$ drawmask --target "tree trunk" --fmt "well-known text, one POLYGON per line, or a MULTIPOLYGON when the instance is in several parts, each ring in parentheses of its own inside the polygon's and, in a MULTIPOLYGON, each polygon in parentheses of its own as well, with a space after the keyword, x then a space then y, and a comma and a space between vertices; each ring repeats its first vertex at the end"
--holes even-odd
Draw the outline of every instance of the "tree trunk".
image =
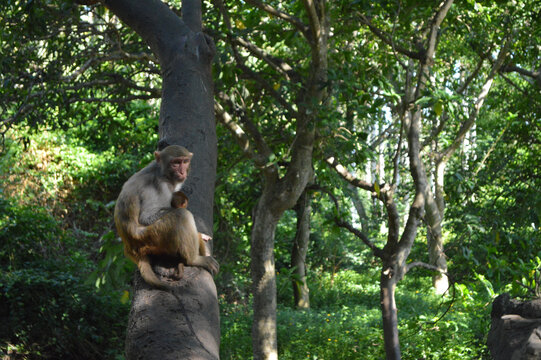
POLYGON ((255 360, 272 360, 277 359, 276 308, 276 286, 274 252, 274 240, 277 223, 285 211, 293 207, 306 187, 307 183, 313 178, 312 157, 314 134, 313 126, 308 126, 305 118, 297 120, 297 136, 291 151, 292 157, 286 173, 283 178, 278 179, 276 169, 271 168, 265 169, 266 179, 264 190, 255 208, 251 238, 251 268, 254 302, 253 306, 254 314, 252 333, 253 354, 255 360))
POLYGON ((396 276, 390 266, 383 266, 380 281, 380 303, 382 315, 385 350, 387 360, 400 360, 401 356, 398 333, 397 309, 395 300, 396 276))
POLYGON ((299 199, 296 210, 297 216, 297 228, 292 250, 291 259, 291 265, 294 270, 294 277, 292 281, 294 296, 294 302, 296 307, 302 309, 310 309, 309 290, 306 280, 306 256, 309 243, 310 231, 311 197, 305 190, 299 199))
MULTIPOLYGON (((160 140, 158 147, 175 144, 184 146, 194 153, 190 175, 183 189, 190 199, 190 209, 194 215, 199 231, 211 235, 213 226, 213 200, 216 171, 217 144, 213 106, 213 89, 210 64, 214 54, 214 43, 201 32, 201 0, 183 0, 182 20, 166 5, 158 0, 106 0, 105 4, 110 10, 139 34, 158 57, 162 71, 163 82, 159 129, 160 140)), ((209 273, 199 268, 186 267, 184 276, 179 285, 171 292, 151 288, 137 276, 135 282, 133 299, 126 339, 126 359, 218 359, 220 334, 218 304, 215 284, 209 273)), ((176 265, 157 258, 155 269, 158 274, 168 276, 176 265)))
POLYGON ((254 220, 251 238, 251 272, 252 276, 254 319, 253 317, 252 335, 253 355, 255 360, 274 360, 278 358, 277 349, 276 316, 276 285, 274 251, 274 236, 279 217, 274 216, 270 210, 270 207, 266 200, 268 197, 262 196, 257 204, 254 214, 254 220))
MULTIPOLYGON (((125 348, 126 359, 156 360, 199 359, 219 359, 219 344, 220 334, 219 311, 216 288, 210 274, 205 270, 194 267, 185 267, 183 278, 173 292, 163 291, 152 288, 136 273, 134 287, 134 291, 127 329, 125 348)), ((172 265, 162 263, 154 268, 160 278, 168 277, 162 275, 171 273, 170 269, 172 265)))
POLYGON ((443 246, 442 222, 444 213, 444 176, 446 163, 443 161, 437 161, 435 167, 435 197, 431 192, 429 187, 427 187, 428 191, 425 205, 427 225, 428 230, 427 235, 429 263, 437 267, 440 272, 433 275, 433 284, 436 294, 444 294, 449 289, 449 282, 447 274, 447 263, 443 246))

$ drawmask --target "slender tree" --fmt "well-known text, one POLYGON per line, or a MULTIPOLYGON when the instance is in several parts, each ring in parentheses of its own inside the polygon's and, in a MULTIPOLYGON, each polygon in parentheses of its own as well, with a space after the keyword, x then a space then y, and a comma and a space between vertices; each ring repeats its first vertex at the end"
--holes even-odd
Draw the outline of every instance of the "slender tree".
MULTIPOLYGON (((397 284, 404 276, 410 266, 406 263, 416 237, 419 224, 425 213, 426 199, 429 192, 426 172, 421 157, 421 108, 416 102, 426 84, 429 64, 433 64, 433 57, 436 49, 438 32, 453 2, 452 0, 447 0, 442 2, 431 17, 430 26, 426 32, 426 47, 419 51, 418 56, 420 60, 416 73, 418 77, 417 81, 413 81, 411 73, 407 78, 407 88, 403 95, 400 132, 400 138, 397 145, 396 154, 401 150, 403 137, 406 144, 410 173, 414 186, 414 196, 409 208, 406 224, 401 228, 399 212, 394 198, 398 179, 398 162, 394 163, 392 180, 389 184, 370 183, 360 180, 337 161, 335 157, 327 157, 327 163, 332 167, 346 180, 351 184, 360 188, 374 193, 383 204, 386 210, 388 230, 386 244, 382 249, 378 247, 363 233, 341 219, 335 219, 338 225, 347 229, 360 238, 382 262, 382 266, 380 278, 380 302, 382 317, 386 358, 390 360, 396 360, 401 358, 398 330, 398 321, 395 294, 397 284)), ((362 16, 363 21, 369 25, 372 31, 379 33, 378 29, 374 27, 366 17, 362 16)))
POLYGON ((306 188, 302 195, 301 195, 295 208, 297 220, 295 237, 293 242, 291 256, 291 266, 293 270, 293 277, 292 282, 294 297, 294 303, 297 308, 302 309, 306 309, 310 308, 310 303, 309 290, 306 279, 306 257, 309 245, 310 234, 311 204, 311 197, 306 188))
POLYGON ((280 141, 287 150, 287 161, 281 161, 250 116, 252 99, 245 99, 232 92, 219 91, 217 95, 216 111, 220 122, 230 130, 242 149, 255 163, 262 175, 262 193, 253 211, 253 223, 251 237, 251 267, 254 301, 254 315, 252 331, 252 340, 254 359, 277 359, 276 298, 276 285, 274 251, 274 235, 279 220, 286 210, 294 207, 313 175, 312 162, 316 123, 319 115, 318 107, 324 99, 327 76, 327 59, 329 28, 326 0, 302 1, 306 23, 297 17, 258 0, 248 0, 250 5, 267 15, 286 23, 303 37, 300 46, 309 47, 309 64, 304 76, 285 60, 266 51, 239 35, 230 19, 229 11, 222 2, 218 2, 227 32, 225 40, 228 44, 234 59, 243 76, 255 82, 257 87, 277 102, 286 116, 288 127, 294 129, 291 140, 280 141), (248 54, 272 72, 270 82, 267 74, 255 70, 249 66, 244 54, 248 54), (282 96, 275 88, 273 82, 288 84, 285 86, 297 89, 294 95, 282 96), (239 122, 230 113, 238 113, 239 122))

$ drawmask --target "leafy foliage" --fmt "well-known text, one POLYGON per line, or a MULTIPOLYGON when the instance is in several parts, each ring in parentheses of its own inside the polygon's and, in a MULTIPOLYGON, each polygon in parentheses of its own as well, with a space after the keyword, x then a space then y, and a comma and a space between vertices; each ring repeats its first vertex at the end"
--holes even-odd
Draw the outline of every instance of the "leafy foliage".
MULTIPOLYGON (((379 309, 375 306, 379 301, 379 288, 372 280, 378 277, 377 271, 368 271, 361 274, 348 270, 340 271, 331 279, 330 274, 314 272, 309 281, 312 309, 305 311, 299 311, 281 305, 278 314, 279 359, 352 359, 356 358, 377 359, 383 358, 381 323, 379 309)), ((489 317, 491 296, 483 286, 469 286, 462 284, 456 286, 454 298, 448 296, 443 298, 432 295, 430 276, 408 278, 397 294, 397 305, 401 310, 399 327, 403 341, 403 358, 451 359, 472 359, 489 358, 484 346, 489 317)), ((248 304, 233 304, 221 301, 222 343, 220 356, 224 359, 248 359, 252 357, 250 344, 251 308, 248 304)))
MULTIPOLYGON (((156 144, 160 87, 159 70, 148 48, 102 6, 77 6, 71 1, 3 1, 0 6, 2 21, 0 51, 0 131, 3 140, 0 164, 0 355, 24 358, 65 358, 84 359, 121 358, 129 298, 129 283, 133 266, 123 255, 111 221, 114 200, 126 178, 147 163, 156 144)), ((464 143, 449 162, 445 182, 445 247, 453 286, 445 297, 433 296, 427 271, 412 270, 398 287, 399 328, 404 359, 476 359, 489 357, 485 346, 491 299, 504 290, 521 297, 539 296, 541 265, 540 236, 541 216, 540 177, 541 129, 539 69, 540 7, 539 1, 469 1, 455 2, 439 35, 438 51, 425 89, 417 102, 423 112, 425 151, 426 156, 450 144, 463 124, 508 33, 513 35, 506 64, 495 77, 491 92, 464 143), (461 85, 478 70, 467 90, 461 91, 461 85)), ((405 60, 396 49, 398 45, 415 52, 436 3, 429 1, 378 1, 342 0, 328 3, 332 34, 329 40, 327 95, 318 109, 315 181, 340 200, 342 216, 362 228, 377 245, 385 244, 387 229, 382 221, 384 210, 371 193, 355 194, 326 165, 324 159, 331 154, 345 163, 349 171, 378 184, 393 176, 392 166, 401 130, 397 109, 407 75, 405 60), (358 20, 362 14, 395 39, 394 45, 385 44, 358 20)), ((378 359, 383 357, 378 288, 379 266, 365 246, 331 222, 337 212, 327 194, 313 191, 311 243, 306 257, 312 309, 300 312, 290 307, 295 276, 290 266, 290 253, 296 225, 294 212, 287 210, 276 231, 275 257, 277 266, 279 355, 284 359, 378 359)), ((294 104, 309 69, 308 46, 294 26, 240 1, 227 1, 228 10, 234 15, 232 35, 242 37, 293 69, 287 82, 265 61, 243 48, 246 64, 270 85, 266 88, 244 74, 234 62, 222 18, 212 2, 204 1, 207 31, 215 37, 218 50, 214 68, 216 91, 229 94, 232 115, 255 123, 276 155, 268 160, 283 170, 290 159, 288 145, 294 140, 292 119, 271 92, 294 104)), ((214 245, 222 269, 216 280, 220 295, 223 359, 251 359, 251 281, 249 272, 252 211, 261 192, 259 169, 245 159, 223 126, 218 126, 219 150, 214 219, 214 245)), ((412 181, 407 177, 408 167, 403 151, 399 163, 398 210, 403 217, 411 200, 412 181)), ((306 21, 300 2, 265 1, 306 21)), ((425 229, 412 252, 412 258, 426 260, 425 229)), ((178 10, 179 0, 169 3, 178 10)))
POLYGON ((77 240, 61 229, 60 224, 43 209, 38 207, 18 206, 5 200, 0 200, 0 242, 2 246, 0 250, 0 318, 2 325, 0 329, 0 351, 5 357, 8 353, 33 358, 56 358, 91 359, 114 358, 120 356, 124 334, 124 325, 116 320, 127 317, 128 308, 120 302, 117 293, 99 294, 91 287, 85 284, 85 275, 90 271, 92 264, 78 247, 77 240))

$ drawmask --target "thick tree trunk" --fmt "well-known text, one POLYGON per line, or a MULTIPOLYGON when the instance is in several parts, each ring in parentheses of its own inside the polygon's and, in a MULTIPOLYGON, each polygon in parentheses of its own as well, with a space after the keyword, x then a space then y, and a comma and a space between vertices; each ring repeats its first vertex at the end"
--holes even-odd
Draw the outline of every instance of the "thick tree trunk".
MULTIPOLYGON (((219 312, 216 287, 210 274, 205 270, 194 267, 185 267, 184 275, 173 292, 163 291, 152 288, 136 273, 132 303, 127 329, 125 348, 126 359, 155 360, 200 359, 219 359, 219 341, 220 337, 219 312)), ((164 263, 165 267, 159 266, 154 267, 159 277, 167 280, 167 276, 160 276, 164 273, 170 273, 170 265, 164 263)))
MULTIPOLYGON (((182 20, 160 0, 106 0, 105 4, 110 10, 139 34, 158 57, 162 71, 163 82, 159 129, 160 140, 158 147, 175 144, 184 146, 194 153, 190 175, 183 189, 190 199, 190 209, 194 215, 199 231, 211 235, 213 226, 213 201, 216 170, 217 144, 213 106, 213 89, 211 73, 211 63, 214 53, 213 41, 201 32, 201 0, 183 0, 182 20)), ((218 303, 215 284, 209 273, 202 269, 186 267, 183 279, 173 291, 163 291, 149 287, 136 276, 133 299, 126 340, 126 359, 218 359, 220 335, 218 303)), ((157 259, 156 271, 167 276, 176 265, 157 259)))
POLYGON ((294 278, 292 281, 295 306, 301 309, 306 309, 310 308, 309 291, 306 280, 306 256, 309 244, 310 230, 311 199, 308 193, 305 190, 298 201, 296 210, 297 216, 297 229, 292 249, 291 260, 291 265, 294 270, 294 278))
POLYGON ((256 206, 254 217, 254 221, 251 238, 251 272, 252 276, 254 319, 253 317, 252 335, 253 355, 255 360, 274 360, 278 358, 277 349, 276 316, 276 285, 274 251, 274 237, 276 228, 279 218, 272 214, 266 197, 262 196, 256 206))

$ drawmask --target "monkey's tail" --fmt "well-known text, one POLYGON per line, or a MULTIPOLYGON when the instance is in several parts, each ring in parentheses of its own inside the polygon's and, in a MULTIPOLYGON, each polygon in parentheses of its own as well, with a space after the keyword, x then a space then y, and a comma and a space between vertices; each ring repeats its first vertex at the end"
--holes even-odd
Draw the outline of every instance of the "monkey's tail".
POLYGON ((144 256, 139 259, 138 266, 141 275, 144 280, 150 285, 160 289, 167 290, 171 290, 172 286, 165 282, 161 280, 157 277, 150 264, 148 257, 144 256))

